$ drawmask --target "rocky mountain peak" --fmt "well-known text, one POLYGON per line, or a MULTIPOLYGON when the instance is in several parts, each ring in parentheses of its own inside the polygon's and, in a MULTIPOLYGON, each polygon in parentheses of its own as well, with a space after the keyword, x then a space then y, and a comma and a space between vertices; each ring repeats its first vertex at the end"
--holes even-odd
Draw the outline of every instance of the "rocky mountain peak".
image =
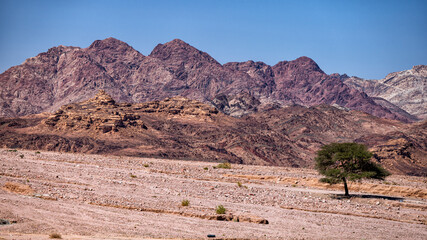
POLYGON ((310 71, 321 72, 319 73, 324 73, 320 68, 316 62, 312 59, 308 57, 304 56, 302 57, 300 57, 295 60, 294 60, 289 63, 293 66, 310 71))
POLYGON ((310 58, 304 56, 296 59, 292 61, 282 61, 273 66, 273 68, 276 72, 280 74, 285 73, 289 73, 293 72, 298 74, 316 72, 321 74, 325 74, 320 68, 316 62, 310 58))
POLYGON ((183 47, 192 47, 191 45, 180 39, 173 39, 173 40, 165 44, 180 46, 183 47))
POLYGON ((415 65, 417 66, 413 66, 412 70, 416 73, 423 74, 424 76, 427 75, 427 65, 415 65))
POLYGON ((92 43, 88 48, 91 49, 95 49, 100 50, 105 49, 109 49, 126 48, 126 49, 131 48, 133 48, 126 43, 112 37, 110 37, 103 40, 97 40, 92 43))
POLYGON ((160 59, 164 61, 172 61, 170 62, 176 61, 180 62, 185 61, 205 61, 213 63, 220 64, 208 54, 199 50, 187 43, 179 39, 175 39, 171 41, 164 44, 158 44, 153 50, 149 56, 160 59))
POLYGON ((60 56, 65 53, 70 52, 77 49, 81 49, 79 47, 67 46, 60 45, 55 47, 50 48, 47 52, 39 53, 36 57, 32 57, 25 60, 24 64, 39 64, 45 62, 57 62, 60 56))

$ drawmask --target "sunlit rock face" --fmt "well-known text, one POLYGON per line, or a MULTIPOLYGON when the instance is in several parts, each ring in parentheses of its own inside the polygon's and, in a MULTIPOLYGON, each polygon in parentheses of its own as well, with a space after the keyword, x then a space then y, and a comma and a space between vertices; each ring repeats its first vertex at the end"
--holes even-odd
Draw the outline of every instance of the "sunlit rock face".
POLYGON ((427 87, 427 65, 416 65, 412 69, 388 74, 384 79, 376 80, 366 80, 355 77, 351 77, 344 80, 344 83, 367 94, 372 97, 377 97, 385 99, 411 114, 421 119, 427 119, 427 95, 426 91, 427 87))

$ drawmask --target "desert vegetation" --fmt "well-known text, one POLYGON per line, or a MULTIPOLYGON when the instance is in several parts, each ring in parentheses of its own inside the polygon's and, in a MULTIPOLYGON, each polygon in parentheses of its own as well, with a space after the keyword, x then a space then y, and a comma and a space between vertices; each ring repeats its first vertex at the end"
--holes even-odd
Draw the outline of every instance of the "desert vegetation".
POLYGON ((366 146, 362 144, 352 143, 330 143, 332 144, 325 145, 318 151, 316 159, 316 169, 322 174, 326 176, 319 180, 326 183, 335 184, 343 181, 345 192, 345 196, 349 196, 347 181, 353 181, 365 178, 370 178, 382 180, 386 177, 390 175, 390 173, 378 164, 371 161, 373 154, 367 150, 366 146))
POLYGON ((215 209, 216 213, 219 214, 225 214, 227 210, 226 209, 223 205, 218 205, 215 209))
POLYGON ((189 200, 185 199, 186 200, 182 200, 181 205, 182 206, 189 206, 190 202, 189 200))
POLYGON ((225 163, 220 163, 212 168, 214 168, 214 169, 218 168, 223 169, 231 169, 231 164, 227 162, 223 162, 225 163))

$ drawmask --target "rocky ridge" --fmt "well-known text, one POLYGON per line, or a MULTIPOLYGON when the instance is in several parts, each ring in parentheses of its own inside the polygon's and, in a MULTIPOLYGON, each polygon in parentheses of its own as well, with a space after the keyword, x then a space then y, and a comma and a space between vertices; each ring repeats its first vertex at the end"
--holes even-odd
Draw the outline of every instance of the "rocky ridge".
POLYGON ((242 99, 241 94, 246 94, 245 99, 255 99, 248 101, 244 100, 245 104, 230 104, 234 107, 218 108, 234 116, 239 116, 267 108, 297 104, 308 106, 320 104, 337 104, 343 107, 364 111, 376 116, 409 122, 413 120, 397 111, 381 106, 365 94, 342 83, 339 76, 325 74, 314 61, 304 56, 293 61, 283 61, 272 67, 264 63, 249 61, 241 63, 230 63, 222 65, 209 55, 178 39, 156 46, 150 55, 145 56, 123 42, 113 38, 97 40, 87 48, 69 47, 60 46, 52 48, 47 51, 27 60, 21 65, 13 67, 0 75, 0 116, 12 117, 45 112, 54 112, 64 105, 86 100, 100 89, 104 89, 120 102, 136 103, 163 99, 168 97, 181 96, 206 103, 214 103, 218 96, 224 96, 228 99, 242 99), (260 101, 261 107, 257 106, 260 101))

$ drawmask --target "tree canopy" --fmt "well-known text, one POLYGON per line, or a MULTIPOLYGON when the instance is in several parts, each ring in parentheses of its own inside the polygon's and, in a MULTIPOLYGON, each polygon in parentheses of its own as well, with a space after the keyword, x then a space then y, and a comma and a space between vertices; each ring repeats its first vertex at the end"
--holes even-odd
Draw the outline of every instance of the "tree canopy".
POLYGON ((330 143, 332 144, 325 145, 317 152, 316 163, 316 169, 326 177, 321 179, 322 182, 326 182, 332 184, 343 182, 345 190, 345 195, 348 196, 347 180, 352 181, 358 180, 364 178, 371 178, 383 180, 386 176, 391 175, 388 171, 378 164, 371 161, 373 154, 367 150, 365 145, 354 143, 330 143))

